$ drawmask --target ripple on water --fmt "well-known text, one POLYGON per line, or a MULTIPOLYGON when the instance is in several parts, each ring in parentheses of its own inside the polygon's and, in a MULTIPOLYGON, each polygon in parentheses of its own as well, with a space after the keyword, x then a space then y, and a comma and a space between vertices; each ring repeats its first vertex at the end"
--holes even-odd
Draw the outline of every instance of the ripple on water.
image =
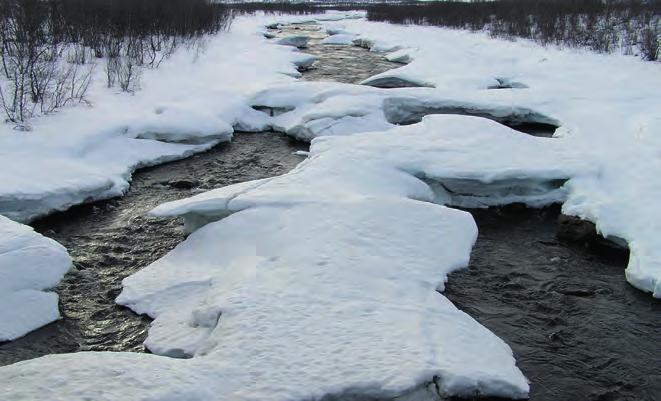
POLYGON ((661 302, 627 284, 623 271, 627 263, 627 252, 604 249, 592 250, 559 242, 556 237, 559 208, 535 209, 508 207, 471 211, 478 224, 479 238, 472 253, 470 267, 450 274, 445 294, 456 305, 506 341, 513 349, 519 367, 531 381, 531 400, 542 401, 578 400, 585 401, 656 400, 661 392, 660 324, 661 302))
POLYGON ((309 37, 308 47, 301 51, 318 57, 313 67, 303 72, 303 79, 310 81, 327 81, 357 84, 372 76, 401 66, 401 64, 391 62, 385 59, 382 54, 371 52, 364 48, 352 45, 330 45, 322 44, 321 41, 328 36, 320 25, 308 24, 300 24, 281 27, 272 31, 278 37, 283 37, 295 35, 303 35, 309 37))

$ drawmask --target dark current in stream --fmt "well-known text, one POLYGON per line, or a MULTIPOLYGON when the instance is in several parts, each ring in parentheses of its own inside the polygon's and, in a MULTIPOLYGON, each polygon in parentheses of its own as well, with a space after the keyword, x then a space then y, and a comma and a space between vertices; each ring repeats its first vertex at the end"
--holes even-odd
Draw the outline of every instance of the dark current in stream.
MULTIPOLYGON (((531 401, 651 401, 661 399, 661 302, 629 286, 625 281, 626 253, 559 242, 556 236, 559 208, 535 210, 522 207, 506 207, 470 211, 478 223, 479 237, 472 254, 470 267, 450 275, 445 294, 455 304, 507 342, 514 351, 518 365, 531 382, 531 401)), ((293 168, 303 158, 292 153, 308 146, 276 133, 237 133, 231 144, 221 144, 203 154, 135 172, 131 188, 124 197, 78 206, 33 223, 38 231, 62 243, 74 258, 74 267, 57 288, 63 319, 15 341, 0 344, 0 366, 53 353, 99 350, 144 352, 143 342, 151 320, 113 303, 121 288, 121 280, 162 256, 183 240, 180 220, 146 218, 146 212, 160 203, 189 196, 202 191, 235 183, 282 174, 293 168)), ((319 57, 314 67, 304 73, 303 79, 357 83, 375 74, 398 66, 360 47, 319 44, 326 34, 315 25, 293 25, 273 31, 278 36, 300 34, 312 37, 309 46, 305 51, 319 57)))

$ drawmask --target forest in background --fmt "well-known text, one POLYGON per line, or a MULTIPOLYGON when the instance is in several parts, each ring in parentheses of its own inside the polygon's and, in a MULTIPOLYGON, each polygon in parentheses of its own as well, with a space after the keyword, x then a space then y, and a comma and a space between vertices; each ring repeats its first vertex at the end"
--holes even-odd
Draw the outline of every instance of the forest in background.
POLYGON ((474 0, 470 1, 397 1, 375 2, 368 1, 354 2, 339 1, 329 2, 270 2, 231 4, 232 8, 245 12, 290 13, 307 14, 324 11, 331 8, 340 10, 357 9, 366 10, 368 20, 393 23, 438 26, 475 31, 485 31, 494 37, 507 38, 525 38, 544 45, 551 44, 570 47, 583 47, 594 51, 606 53, 619 52, 629 55, 636 55, 647 61, 659 60, 659 41, 661 37, 661 0, 474 0))

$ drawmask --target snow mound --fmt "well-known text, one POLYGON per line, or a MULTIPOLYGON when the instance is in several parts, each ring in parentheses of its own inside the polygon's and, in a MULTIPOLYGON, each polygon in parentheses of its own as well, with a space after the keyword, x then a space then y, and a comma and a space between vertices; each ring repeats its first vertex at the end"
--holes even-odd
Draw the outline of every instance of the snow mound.
POLYGON ((148 139, 167 142, 207 143, 213 140, 228 141, 232 138, 233 129, 231 125, 218 116, 198 110, 176 106, 158 106, 152 115, 135 121, 130 124, 126 134, 131 138, 148 139))
POLYGON ((292 36, 288 36, 277 40, 276 43, 280 45, 296 47, 297 48, 306 48, 309 40, 309 37, 301 35, 294 35, 292 36))
POLYGON ((412 53, 415 50, 406 48, 405 49, 401 49, 391 52, 384 57, 389 61, 397 63, 406 64, 410 63, 413 59, 412 53))
POLYGON ((42 291, 55 287, 70 267, 72 262, 64 247, 54 241, 35 232, 29 227, 12 221, 0 215, 0 342, 13 340, 22 336, 33 330, 59 319, 58 298, 56 294, 42 291))
POLYGON ((355 39, 355 35, 347 34, 335 34, 326 38, 321 41, 322 44, 331 45, 351 45, 353 40, 355 39))
POLYGON ((318 58, 314 56, 309 54, 303 53, 298 53, 292 62, 294 63, 299 70, 306 70, 310 68, 317 59, 318 58))

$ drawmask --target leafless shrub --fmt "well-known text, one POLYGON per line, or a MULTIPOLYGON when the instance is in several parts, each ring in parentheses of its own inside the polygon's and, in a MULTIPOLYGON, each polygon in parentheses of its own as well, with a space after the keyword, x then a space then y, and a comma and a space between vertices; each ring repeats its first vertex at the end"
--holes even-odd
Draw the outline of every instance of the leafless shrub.
POLYGON ((172 54, 179 43, 195 42, 205 35, 213 34, 228 27, 232 17, 225 6, 207 0, 3 0, 0 3, 0 48, 1 72, 4 79, 0 79, 0 105, 8 121, 23 124, 37 113, 50 113, 73 102, 84 102, 86 93, 90 86, 95 65, 101 60, 105 61, 107 84, 128 92, 138 90, 141 68, 156 68, 162 60, 172 54))
POLYGON ((660 31, 658 25, 649 26, 642 30, 641 35, 642 37, 640 43, 641 53, 643 58, 649 61, 654 61, 659 60, 660 54, 660 31))

